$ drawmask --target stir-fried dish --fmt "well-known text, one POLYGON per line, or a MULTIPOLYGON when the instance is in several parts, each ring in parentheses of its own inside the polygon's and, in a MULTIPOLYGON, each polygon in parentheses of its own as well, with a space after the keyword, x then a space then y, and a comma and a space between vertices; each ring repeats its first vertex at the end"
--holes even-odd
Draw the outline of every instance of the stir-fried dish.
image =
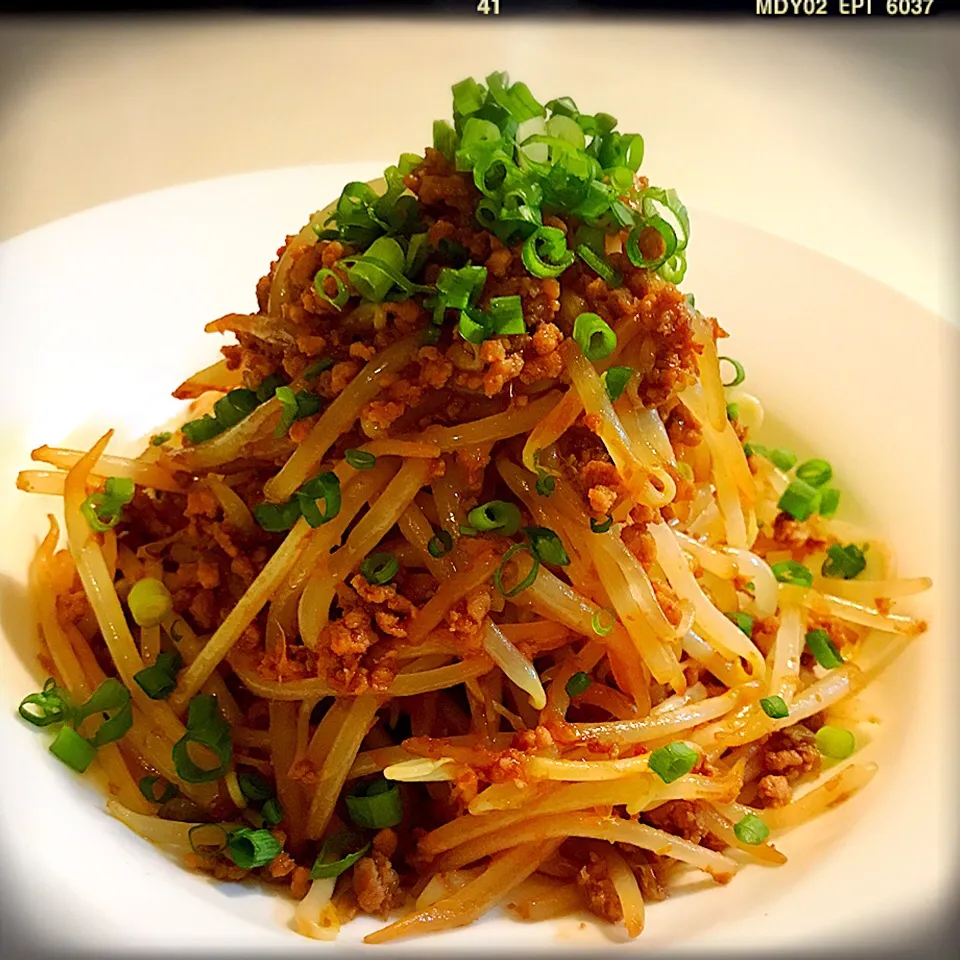
POLYGON ((691 226, 680 198, 639 174, 645 144, 606 113, 584 114, 568 96, 543 104, 501 72, 453 86, 453 123, 438 121, 424 155, 403 154, 376 184, 354 183, 285 242, 256 289, 257 311, 223 315, 206 330, 231 336, 218 361, 181 383, 174 396, 191 402, 189 421, 153 436, 132 459, 109 452, 110 432, 84 452, 42 446, 18 482, 25 491, 62 497, 66 547, 54 516, 29 572, 48 681, 22 702, 20 716, 46 731, 58 760, 105 783, 110 813, 187 864, 224 882, 255 878, 292 896, 298 932, 327 940, 359 913, 384 919, 370 944, 467 924, 498 904, 525 921, 587 911, 635 936, 644 928, 645 904, 663 899, 683 872, 696 869, 725 884, 739 871, 784 863, 773 839, 865 786, 876 767, 857 758, 864 712, 856 696, 926 625, 893 607, 931 581, 897 576, 888 546, 837 518, 844 481, 828 463, 757 443, 764 409, 744 388, 746 370, 720 346, 728 333, 681 291, 691 226))

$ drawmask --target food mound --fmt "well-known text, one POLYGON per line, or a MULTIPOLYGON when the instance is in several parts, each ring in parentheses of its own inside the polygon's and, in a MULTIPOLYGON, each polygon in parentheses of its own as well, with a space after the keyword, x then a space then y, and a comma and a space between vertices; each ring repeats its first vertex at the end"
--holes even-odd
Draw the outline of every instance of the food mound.
POLYGON ((33 456, 53 469, 23 471, 21 489, 63 498, 67 545, 54 518, 29 572, 49 680, 20 706, 23 719, 48 731, 56 758, 105 782, 109 812, 195 869, 227 882, 255 878, 292 895, 299 932, 327 940, 358 913, 389 920, 368 943, 465 925, 498 904, 526 921, 585 911, 638 936, 646 908, 690 868, 726 884, 745 863, 784 863, 771 838, 853 794, 876 768, 855 758, 863 715, 854 698, 925 626, 892 607, 930 580, 895 578, 888 546, 835 518, 841 496, 829 463, 756 443, 764 409, 744 388, 744 366, 717 351, 726 332, 681 291, 691 226, 680 198, 639 174, 645 143, 606 113, 585 114, 566 96, 541 105, 525 85, 498 73, 453 86, 453 124, 438 120, 424 155, 404 154, 377 184, 353 183, 285 243, 256 287, 257 312, 225 314, 206 329, 236 338, 174 394, 192 403, 189 421, 154 436, 136 458, 107 454, 110 432, 86 452, 42 447, 33 456))

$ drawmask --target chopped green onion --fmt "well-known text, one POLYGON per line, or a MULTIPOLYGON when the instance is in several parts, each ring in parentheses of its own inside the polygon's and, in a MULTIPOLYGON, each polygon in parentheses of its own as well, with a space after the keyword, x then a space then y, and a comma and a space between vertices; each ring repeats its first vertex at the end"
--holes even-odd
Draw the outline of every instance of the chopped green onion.
POLYGON ((529 538, 535 554, 543 562, 563 566, 570 564, 569 557, 559 536, 552 530, 545 527, 534 526, 525 528, 525 532, 529 538))
POLYGON ((91 528, 96 532, 104 532, 115 527, 121 517, 122 507, 131 501, 135 491, 134 482, 128 478, 109 477, 105 481, 103 491, 92 494, 85 499, 81 505, 81 511, 91 528))
POLYGON ((79 727, 84 720, 99 714, 100 723, 92 735, 86 738, 91 745, 96 748, 121 739, 131 728, 133 720, 130 692, 122 682, 115 678, 107 678, 94 691, 85 703, 78 707, 73 719, 74 726, 79 727))
POLYGON ((599 636, 606 636, 612 631, 617 621, 616 614, 611 610, 607 608, 602 608, 593 615, 591 625, 593 632, 599 636))
POLYGON ((841 495, 838 489, 831 487, 821 488, 820 515, 826 518, 833 517, 837 510, 841 495))
POLYGON ((255 393, 258 403, 262 404, 274 397, 276 389, 284 383, 283 378, 277 374, 271 374, 264 379, 256 390, 255 393))
POLYGON ((272 797, 266 801, 261 809, 261 813, 264 821, 271 826, 275 826, 283 821, 285 814, 281 805, 276 797, 272 797))
POLYGON ((779 719, 787 717, 789 713, 788 707, 782 697, 775 695, 773 696, 761 698, 760 705, 764 713, 769 717, 773 719, 779 719))
POLYGON ((176 786, 163 778, 158 776, 146 776, 139 781, 138 786, 141 793, 147 801, 154 804, 163 805, 178 795, 179 791, 176 786), (159 783, 163 786, 162 791, 158 797, 156 788, 159 783))
POLYGON ((340 276, 331 269, 323 268, 316 273, 314 280, 314 289, 318 297, 334 306, 337 310, 341 310, 349 298, 349 290, 340 276), (336 285, 336 294, 332 296, 327 293, 325 286, 325 282, 328 278, 332 278, 336 285))
POLYGON ((434 322, 439 323, 447 309, 463 310, 467 308, 476 306, 487 279, 487 268, 482 266, 468 265, 458 269, 447 267, 441 268, 436 281, 436 298, 434 322))
POLYGON ((589 687, 592 681, 590 676, 586 673, 582 671, 578 671, 569 678, 565 686, 565 690, 569 697, 574 697, 580 695, 589 687))
POLYGON ((771 569, 778 582, 809 588, 813 586, 813 575, 807 567, 795 560, 786 560, 772 564, 771 569))
POLYGON ((734 367, 734 379, 728 382, 723 383, 723 387, 735 387, 745 381, 745 371, 743 365, 737 360, 733 358, 725 356, 719 356, 718 361, 726 361, 734 367))
POLYGON ((753 617, 743 612, 729 612, 725 614, 748 638, 752 636, 754 621, 753 617))
POLYGON ((498 590, 504 597, 511 598, 531 586, 535 581, 539 572, 540 560, 532 546, 527 543, 519 543, 513 545, 504 553, 500 563, 494 574, 494 583, 498 590), (528 553, 531 558, 531 565, 526 575, 510 590, 505 590, 503 584, 503 573, 510 560, 517 554, 523 552, 528 553))
POLYGON ((536 480, 536 490, 538 494, 544 497, 549 497, 555 492, 556 482, 554 477, 547 474, 543 474, 536 480))
POLYGON ((376 456, 368 452, 354 449, 349 449, 345 451, 344 458, 348 464, 355 469, 360 470, 369 470, 375 467, 377 460, 376 456))
POLYGON ((476 536, 478 532, 474 527, 467 525, 460 525, 459 531, 462 536, 476 536))
POLYGON ((150 442, 154 446, 160 446, 170 440, 173 435, 171 431, 164 431, 152 436, 150 442))
POLYGON ((613 522, 612 517, 608 516, 602 521, 597 521, 592 517, 590 521, 590 528, 593 533, 600 534, 608 532, 611 528, 613 522))
POLYGON ((521 299, 519 295, 511 295, 491 298, 488 309, 494 332, 499 335, 509 335, 522 334, 526 332, 521 299))
POLYGON ((611 402, 615 403, 623 393, 634 371, 632 367, 626 366, 615 366, 608 369, 604 375, 604 380, 607 392, 611 402))
POLYGON ((243 869, 250 870, 264 866, 272 862, 282 852, 282 845, 267 828, 255 830, 245 827, 232 832, 228 837, 227 850, 230 857, 237 866, 243 869))
MULTIPOLYGON (((307 380, 314 380, 322 373, 334 366, 334 360, 329 357, 324 357, 306 369, 303 374, 303 378, 307 380)), ((271 396, 274 394, 272 390, 271 396)))
POLYGON ((796 454, 784 448, 774 448, 767 453, 763 451, 771 461, 776 466, 783 471, 788 471, 793 467, 796 462, 797 458, 796 454))
POLYGON ((820 666, 826 669, 834 669, 840 667, 844 662, 842 657, 826 631, 822 629, 814 629, 806 633, 805 639, 806 645, 820 666))
POLYGON ((294 422, 316 414, 322 408, 322 401, 318 396, 308 391, 301 391, 295 394, 290 386, 281 386, 276 389, 275 396, 281 402, 282 413, 274 434, 278 438, 283 436, 287 433, 294 422))
POLYGON ((830 725, 823 725, 817 732, 815 736, 815 742, 820 753, 831 759, 842 760, 847 758, 853 754, 856 748, 855 736, 850 730, 830 725))
POLYGON ((258 774, 245 773, 238 775, 238 785, 243 796, 250 800, 257 802, 263 802, 274 796, 274 789, 268 780, 258 774))
POLYGON ((390 552, 376 552, 368 556, 361 564, 361 573, 370 584, 382 585, 391 581, 399 570, 399 563, 395 555, 390 552))
POLYGON ((567 248, 565 234, 560 228, 540 226, 524 242, 521 252, 522 261, 529 272, 534 276, 540 278, 558 277, 574 262, 574 253, 567 248))
POLYGON ((301 517, 301 511, 299 503, 294 499, 281 504, 276 504, 264 502, 255 506, 252 511, 255 519, 261 528, 269 532, 284 532, 290 530, 301 517))
POLYGON ((38 727, 43 727, 56 723, 69 722, 74 708, 67 691, 57 685, 54 678, 48 678, 41 692, 30 694, 22 700, 18 710, 21 717, 26 721, 38 727), (38 708, 39 713, 25 708, 29 706, 38 708))
POLYGON ((128 595, 128 606, 136 625, 150 627, 160 624, 173 611, 173 604, 171 594, 162 581, 149 577, 145 577, 135 582, 128 595))
POLYGON ((486 341, 491 335, 491 331, 487 325, 487 316, 480 311, 465 309, 461 313, 457 328, 461 337, 468 342, 475 344, 480 344, 486 341))
POLYGON ((58 732, 56 737, 49 747, 51 753, 72 769, 79 773, 85 772, 93 761, 96 755, 96 748, 92 745, 71 727, 63 725, 58 732))
POLYGON ((576 253, 596 274, 602 278, 610 289, 620 286, 622 282, 622 278, 618 271, 602 256, 586 244, 582 243, 576 247, 576 253))
POLYGON ((453 546, 453 539, 449 532, 445 530, 439 530, 429 541, 427 547, 429 554, 433 557, 438 559, 444 556, 452 550, 453 546))
POLYGON ((225 429, 234 426, 241 421, 258 406, 259 402, 255 392, 241 388, 229 392, 215 402, 213 410, 216 419, 225 429))
POLYGON ((346 847, 360 840, 355 834, 341 833, 325 840, 310 872, 310 876, 312 880, 338 877, 365 855, 372 845, 369 841, 353 853, 345 854, 346 847), (339 859, 332 859, 340 854, 339 859))
POLYGON ((664 219, 658 216, 653 216, 634 227, 628 237, 625 249, 629 260, 635 267, 655 270, 659 268, 672 258, 677 250, 678 242, 676 234, 672 226, 664 219), (649 259, 645 257, 639 246, 639 240, 651 229, 656 230, 663 242, 663 249, 660 255, 649 259))
POLYGON ((695 766, 699 758, 699 753, 683 742, 678 741, 656 749, 650 753, 648 760, 649 769, 660 777, 664 783, 668 784, 689 773, 695 766))
POLYGON ((193 852, 198 855, 210 855, 218 853, 226 849, 229 838, 226 830, 221 824, 211 823, 201 823, 195 825, 188 830, 188 841, 193 852), (205 839, 203 834, 213 834, 205 839))
POLYGON ((216 436, 224 431, 225 426, 208 414, 196 420, 186 422, 181 427, 181 433, 192 445, 200 444, 216 436))
POLYGON ((677 471, 680 476, 689 483, 693 483, 695 478, 693 470, 689 464, 681 460, 677 460, 676 467, 677 471))
POLYGON ((187 783, 208 783, 220 779, 228 770, 233 754, 230 726, 221 716, 215 695, 201 694, 194 697, 189 704, 185 735, 173 747, 173 760, 179 777, 187 783), (200 767, 190 755, 189 748, 194 743, 213 753, 216 758, 216 765, 209 767, 200 767))
POLYGON ((515 504, 506 501, 492 500, 479 506, 470 511, 467 518, 470 525, 478 531, 485 532, 495 531, 504 536, 509 537, 514 535, 520 528, 522 521, 520 510, 515 504))
POLYGON ((453 85, 452 89, 453 97, 453 109, 454 115, 467 116, 476 112, 484 105, 486 94, 483 86, 470 77, 453 85))
POLYGON ((313 529, 333 520, 339 513, 342 501, 340 481, 334 472, 326 472, 316 476, 300 487, 295 498, 303 517, 313 529), (324 509, 322 513, 316 503, 321 499, 324 503, 324 509))
POLYGON ((588 360, 594 363, 604 359, 612 353, 617 344, 616 334, 603 319, 594 313, 581 313, 575 320, 573 328, 573 336, 588 360))
POLYGON ((800 479, 793 479, 781 496, 777 505, 779 509, 787 513, 795 519, 801 521, 805 520, 818 510, 820 505, 820 490, 800 479))
POLYGON ((822 564, 821 572, 824 577, 833 578, 852 579, 859 575, 866 568, 866 560, 863 550, 851 542, 845 546, 838 544, 832 544, 827 551, 827 557, 822 564))
POLYGON ((769 835, 769 826, 759 817, 752 813, 746 815, 734 825, 734 832, 736 836, 742 843, 750 845, 758 845, 764 842, 769 835))
POLYGON ((168 698, 177 686, 177 673, 181 667, 183 662, 179 654, 163 651, 158 656, 156 662, 135 673, 134 679, 148 697, 153 700, 160 700, 168 698))
POLYGON ((726 403, 726 413, 727 419, 732 421, 739 419, 739 405, 734 402, 726 403))
POLYGON ((347 809, 351 820, 358 826, 371 829, 381 829, 394 826, 402 820, 402 804, 398 785, 385 779, 380 779, 360 788, 345 798, 347 809))
POLYGON ((828 482, 833 475, 833 467, 825 460, 816 459, 814 460, 808 460, 797 468, 797 476, 813 487, 821 487, 828 482))

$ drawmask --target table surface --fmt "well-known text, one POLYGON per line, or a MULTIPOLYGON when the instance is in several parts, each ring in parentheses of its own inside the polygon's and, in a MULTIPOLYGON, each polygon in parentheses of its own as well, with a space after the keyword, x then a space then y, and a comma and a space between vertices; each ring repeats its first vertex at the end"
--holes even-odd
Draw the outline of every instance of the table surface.
MULTIPOLYGON (((642 132, 647 145, 643 169, 654 183, 675 187, 688 206, 705 208, 827 252, 946 316, 956 316, 951 266, 956 260, 958 140, 956 124, 960 22, 801 24, 639 19, 628 21, 389 20, 252 17, 0 22, 0 240, 97 204, 165 186, 245 171, 313 163, 393 159, 428 143, 432 119, 450 115, 450 83, 501 68, 526 81, 540 98, 569 94, 587 111, 605 110, 619 117, 622 129, 642 132)), ((328 198, 305 198, 305 212, 328 198)), ((817 309, 815 278, 811 278, 811 309, 817 309)))

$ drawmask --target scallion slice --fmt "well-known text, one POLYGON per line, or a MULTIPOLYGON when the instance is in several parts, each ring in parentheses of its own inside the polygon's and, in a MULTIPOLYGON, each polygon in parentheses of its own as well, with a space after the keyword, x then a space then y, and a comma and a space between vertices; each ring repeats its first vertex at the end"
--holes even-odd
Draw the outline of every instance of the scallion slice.
POLYGON ((327 268, 323 268, 318 271, 314 279, 314 289, 318 297, 334 306, 337 310, 341 310, 349 298, 349 290, 341 277, 334 270, 327 268), (327 292, 326 283, 327 279, 332 279, 336 287, 336 292, 333 296, 327 292))
POLYGON ((344 454, 344 458, 349 465, 355 469, 364 471, 372 469, 375 467, 377 460, 376 456, 368 452, 354 449, 347 449, 344 454))
POLYGON ((133 676, 140 688, 152 700, 165 700, 177 687, 177 673, 183 665, 183 658, 178 654, 163 650, 157 656, 157 661, 149 666, 137 671, 133 676))
POLYGON ((754 621, 753 617, 748 614, 741 612, 729 612, 725 615, 737 625, 740 630, 748 637, 752 636, 754 621))
POLYGON ((534 276, 540 278, 558 277, 574 262, 575 254, 567 248, 565 234, 560 228, 540 226, 524 242, 521 253, 522 260, 528 271, 534 276))
POLYGON ((834 669, 840 667, 844 662, 842 657, 826 631, 822 629, 814 629, 806 633, 805 638, 806 645, 820 666, 826 669, 834 669))
POLYGON ((623 393, 630 379, 634 372, 633 368, 628 366, 615 366, 608 369, 605 373, 603 377, 608 395, 612 403, 615 403, 623 393))
POLYGON ((138 783, 138 787, 141 793, 148 802, 159 805, 163 805, 179 794, 178 787, 161 777, 156 775, 143 777, 138 783), (157 789, 159 784, 161 791, 158 796, 157 789))
POLYGON ((769 717, 773 719, 779 719, 787 717, 789 713, 788 707, 782 697, 778 695, 761 698, 760 705, 764 713, 769 717))
POLYGON ((528 542, 513 544, 503 555, 501 561, 494 574, 494 583, 500 593, 505 597, 510 598, 517 595, 534 583, 539 572, 540 560, 532 546, 528 542), (519 553, 528 553, 531 559, 531 565, 525 576, 510 590, 505 589, 503 583, 503 574, 510 561, 519 553))
POLYGON ((778 582, 809 588, 813 586, 813 574, 805 565, 793 560, 786 560, 771 564, 771 570, 778 582))
POLYGON ((269 532, 284 532, 290 530, 301 517, 300 505, 295 498, 282 504, 276 504, 264 502, 255 506, 252 511, 255 519, 261 528, 269 532))
POLYGON ((554 531, 546 527, 532 526, 524 529, 538 558, 543 562, 555 565, 566 566, 571 562, 560 537, 554 531))
POLYGON ((345 853, 348 848, 357 844, 360 839, 356 834, 345 832, 333 836, 324 841, 310 873, 310 878, 315 880, 338 877, 364 856, 370 848, 371 842, 367 842, 351 853, 345 853))
POLYGON ((62 726, 49 748, 50 752, 68 766, 79 773, 85 772, 93 761, 96 755, 96 748, 69 726, 62 726))
POLYGON ((866 558, 863 550, 855 544, 851 543, 844 546, 836 543, 827 548, 827 557, 823 562, 821 569, 822 575, 827 578, 852 579, 862 573, 866 566, 866 558))
POLYGON ((377 830, 394 826, 402 820, 402 803, 398 785, 385 779, 379 779, 361 787, 345 798, 348 813, 353 823, 360 827, 377 830))
POLYGON ((565 686, 565 690, 569 697, 574 697, 580 695, 589 687, 592 681, 589 675, 582 671, 578 671, 569 678, 565 686))
POLYGON ((832 466, 825 460, 816 458, 804 462, 797 467, 795 473, 796 477, 814 487, 821 487, 830 481, 833 475, 832 466))
POLYGON ((522 521, 520 510, 515 504, 506 501, 492 500, 479 506, 470 511, 467 518, 470 525, 480 532, 496 532, 503 536, 509 537, 514 535, 520 528, 522 521))
POLYGON ((658 748, 651 752, 648 759, 649 769, 658 775, 663 782, 669 784, 690 772, 696 764, 699 758, 698 752, 685 743, 677 741, 658 748))
POLYGON ((242 869, 252 870, 269 864, 282 852, 283 846, 268 829, 260 829, 241 828, 228 835, 227 852, 235 864, 242 869))
POLYGON ((452 550, 453 546, 453 539, 449 532, 445 530, 439 530, 429 541, 427 547, 429 554, 433 557, 438 559, 444 556, 452 550))
POLYGON ((370 584, 382 585, 390 582, 396 575, 399 569, 399 562, 393 553, 384 551, 370 554, 361 564, 361 573, 370 584))
POLYGON ((132 705, 129 691, 119 679, 107 678, 94 691, 85 703, 77 708, 72 721, 77 728, 89 717, 97 716, 100 721, 93 733, 86 738, 94 748, 119 740, 127 733, 133 724, 132 705))
POLYGON ((734 368, 734 379, 728 382, 723 383, 723 387, 735 387, 745 381, 745 371, 743 365, 737 360, 733 358, 725 356, 720 356, 717 360, 729 362, 734 368))
POLYGON ((574 323, 573 330, 573 336, 588 360, 593 363, 603 360, 611 354, 616 347, 617 341, 616 335, 606 322, 597 314, 587 312, 579 314, 574 323))
POLYGON ((607 608, 602 608, 593 615, 591 623, 591 627, 594 633, 599 636, 606 636, 612 631, 617 621, 616 614, 611 610, 607 608))
POLYGON ((769 826, 759 817, 752 813, 746 815, 734 825, 734 833, 741 842, 748 845, 758 845, 764 842, 769 835, 769 826))
POLYGON ((339 514, 342 501, 340 481, 334 472, 325 472, 316 476, 300 487, 295 498, 303 517, 311 527, 315 528, 329 522, 339 514), (317 504, 322 499, 324 507, 322 513, 317 504))
POLYGON ((795 519, 802 522, 818 511, 820 504, 821 495, 819 489, 800 479, 794 478, 789 484, 781 496, 777 505, 779 509, 787 513, 795 519))
POLYGON ((185 734, 173 747, 173 759, 179 777, 187 783, 205 783, 217 781, 226 773, 232 759, 233 751, 230 725, 222 718, 215 695, 199 694, 189 703, 185 734), (217 762, 212 766, 202 767, 195 762, 190 753, 192 744, 211 752, 217 762))
POLYGON ((592 533, 601 534, 608 532, 611 528, 613 522, 612 517, 608 516, 602 521, 597 521, 592 517, 590 521, 590 526, 592 533))

